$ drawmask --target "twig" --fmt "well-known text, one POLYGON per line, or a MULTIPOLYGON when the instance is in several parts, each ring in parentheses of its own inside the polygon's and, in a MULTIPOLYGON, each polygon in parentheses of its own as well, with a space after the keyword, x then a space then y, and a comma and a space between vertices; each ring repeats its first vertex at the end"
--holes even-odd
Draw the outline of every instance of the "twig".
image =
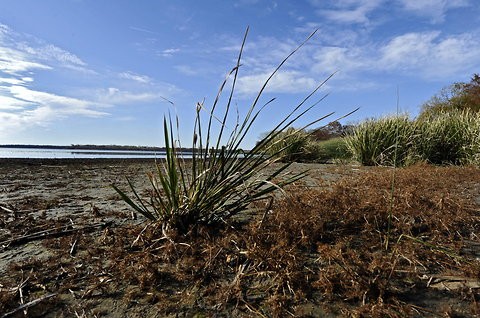
POLYGON ((0 242, 0 247, 6 248, 13 245, 19 245, 30 242, 36 240, 43 239, 51 237, 59 237, 71 234, 79 231, 86 230, 92 230, 96 228, 100 228, 102 229, 111 225, 114 221, 109 221, 107 222, 103 222, 84 226, 76 228, 66 229, 58 228, 58 227, 50 230, 46 230, 29 234, 24 236, 19 237, 0 242))
POLYGON ((42 297, 29 302, 25 304, 23 304, 12 311, 9 312, 2 315, 1 318, 4 318, 9 317, 16 313, 20 311, 31 307, 36 305, 46 299, 56 296, 58 294, 49 294, 42 297))
POLYGON ((73 256, 74 256, 74 255, 76 251, 76 247, 78 239, 76 239, 73 243, 70 250, 70 255, 73 256))
POLYGON ((4 210, 5 211, 10 213, 14 213, 14 211, 5 207, 0 205, 0 209, 4 210))

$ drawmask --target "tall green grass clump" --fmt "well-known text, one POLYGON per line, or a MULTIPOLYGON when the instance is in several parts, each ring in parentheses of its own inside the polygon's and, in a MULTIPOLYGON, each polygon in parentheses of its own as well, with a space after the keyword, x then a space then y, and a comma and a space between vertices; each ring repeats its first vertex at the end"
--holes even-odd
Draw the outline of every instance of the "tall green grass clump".
POLYGON ((311 149, 308 147, 310 142, 309 138, 309 134, 304 130, 291 127, 284 131, 277 134, 270 142, 268 146, 268 152, 270 155, 274 155, 278 156, 280 161, 284 162, 305 161, 309 159, 311 155, 311 149))
POLYGON ((415 124, 405 115, 399 116, 391 116, 378 119, 371 119, 363 122, 356 126, 350 134, 345 137, 345 141, 348 149, 354 159, 364 165, 370 166, 373 165, 403 165, 410 159, 410 150, 412 146, 412 137, 415 132, 415 124))
MULTIPOLYGON (((243 118, 238 118, 234 124, 226 123, 232 110, 232 101, 236 87, 242 54, 248 32, 247 28, 236 64, 220 87, 218 94, 205 119, 202 116, 206 109, 203 104, 197 104, 196 117, 193 129, 192 144, 193 151, 191 160, 185 161, 181 155, 178 137, 174 135, 174 125, 178 133, 178 117, 175 125, 170 117, 164 119, 164 134, 166 153, 166 159, 157 166, 157 173, 149 175, 152 192, 151 196, 146 198, 136 191, 135 187, 129 180, 132 196, 115 186, 113 187, 132 208, 152 221, 160 222, 164 230, 173 229, 185 234, 198 224, 214 225, 222 222, 246 209, 251 203, 268 198, 275 191, 305 176, 306 171, 294 174, 283 174, 291 163, 285 163, 271 167, 273 163, 278 162, 289 145, 279 145, 275 142, 281 135, 290 132, 289 128, 320 102, 323 98, 306 105, 331 76, 321 83, 307 96, 296 105, 285 117, 280 119, 271 132, 263 136, 249 152, 242 151, 241 146, 262 111, 272 103, 274 99, 260 105, 260 99, 269 82, 287 60, 315 34, 314 32, 282 61, 263 84, 243 118), (219 104, 220 98, 226 90, 227 83, 232 83, 227 92, 226 105, 221 110, 219 104), (266 166, 272 169, 265 170, 266 166)), ((331 115, 331 114, 307 124, 305 128, 331 115)))
POLYGON ((480 113, 476 113, 471 111, 457 110, 437 112, 434 116, 425 116, 418 120, 414 144, 414 153, 418 160, 426 161, 435 164, 478 164, 480 153, 480 113))

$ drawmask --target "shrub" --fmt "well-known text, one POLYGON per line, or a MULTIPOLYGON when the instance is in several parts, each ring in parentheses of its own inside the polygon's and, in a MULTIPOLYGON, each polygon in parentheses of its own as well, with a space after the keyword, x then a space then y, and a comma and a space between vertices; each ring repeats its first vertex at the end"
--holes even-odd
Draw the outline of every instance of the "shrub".
MULTIPOLYGON (((315 149, 314 153, 315 161, 320 162, 328 162, 334 160, 343 160, 348 159, 352 156, 348 150, 346 142, 344 137, 338 137, 322 141, 311 142, 311 143, 315 149)), ((307 149, 312 146, 307 145, 307 149)))
MULTIPOLYGON (((248 152, 244 152, 240 147, 259 115, 274 99, 261 106, 259 104, 260 98, 270 80, 282 66, 315 32, 285 58, 272 73, 262 86, 243 119, 238 119, 234 125, 227 125, 244 45, 248 32, 247 28, 242 44, 236 65, 228 75, 232 77, 226 105, 223 111, 218 111, 220 97, 229 79, 225 79, 220 88, 206 121, 202 121, 203 104, 198 104, 193 132, 192 145, 193 150, 191 162, 187 163, 182 157, 179 148, 179 141, 174 137, 172 119, 164 118, 164 131, 166 158, 161 165, 157 165, 157 173, 149 176, 152 189, 150 198, 146 199, 141 197, 132 183, 128 181, 133 194, 133 198, 115 186, 113 187, 131 207, 152 221, 160 222, 165 230, 174 229, 182 233, 190 231, 196 224, 217 224, 244 210, 253 202, 268 198, 272 192, 305 176, 305 172, 286 176, 280 175, 291 163, 279 165, 265 172, 265 168, 280 160, 289 146, 277 147, 277 140, 282 140, 281 136, 288 133, 288 128, 319 103, 306 107, 306 103, 330 77, 321 83, 286 116, 248 152), (217 120, 221 122, 219 127, 214 127, 217 120), (227 133, 227 127, 232 127, 231 131, 227 133), (218 128, 218 133, 214 136, 214 130, 218 128)), ((328 115, 306 125, 304 129, 330 115, 328 115)))
POLYGON ((371 119, 361 123, 354 128, 351 134, 345 137, 345 139, 348 150, 352 155, 353 159, 364 165, 403 165, 409 160, 412 138, 415 131, 415 124, 405 115, 401 116, 392 116, 379 119, 371 119))
POLYGON ((442 113, 452 111, 463 111, 480 112, 480 77, 478 74, 474 74, 469 83, 456 83, 444 88, 437 94, 428 101, 422 105, 422 110, 419 118, 426 117, 430 117, 438 115, 442 116, 442 113))

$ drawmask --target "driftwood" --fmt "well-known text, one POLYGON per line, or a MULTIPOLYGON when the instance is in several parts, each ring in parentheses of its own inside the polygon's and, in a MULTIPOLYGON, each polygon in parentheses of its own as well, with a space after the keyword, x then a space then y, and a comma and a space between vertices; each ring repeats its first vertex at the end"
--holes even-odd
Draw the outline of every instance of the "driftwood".
POLYGON ((48 238, 65 236, 79 231, 88 230, 92 231, 98 228, 102 229, 111 225, 114 221, 107 221, 79 227, 69 228, 72 226, 64 227, 58 227, 29 234, 0 242, 0 247, 6 248, 12 246, 24 244, 33 241, 48 238))
POLYGON ((44 300, 55 296, 58 294, 49 294, 42 297, 29 302, 25 304, 23 304, 12 311, 6 313, 1 316, 1 318, 6 318, 11 316, 20 311, 36 305, 44 300))

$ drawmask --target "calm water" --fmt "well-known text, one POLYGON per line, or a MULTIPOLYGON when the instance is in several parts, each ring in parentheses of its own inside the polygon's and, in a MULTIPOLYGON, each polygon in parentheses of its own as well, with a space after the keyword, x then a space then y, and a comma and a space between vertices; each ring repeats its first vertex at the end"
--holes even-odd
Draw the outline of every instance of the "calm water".
POLYGON ((52 149, 44 148, 46 149, 34 148, 0 148, 0 158, 40 158, 44 159, 51 158, 56 159, 79 158, 86 158, 90 159, 101 158, 165 158, 165 152, 140 151, 118 150, 85 150, 63 149, 52 149))

